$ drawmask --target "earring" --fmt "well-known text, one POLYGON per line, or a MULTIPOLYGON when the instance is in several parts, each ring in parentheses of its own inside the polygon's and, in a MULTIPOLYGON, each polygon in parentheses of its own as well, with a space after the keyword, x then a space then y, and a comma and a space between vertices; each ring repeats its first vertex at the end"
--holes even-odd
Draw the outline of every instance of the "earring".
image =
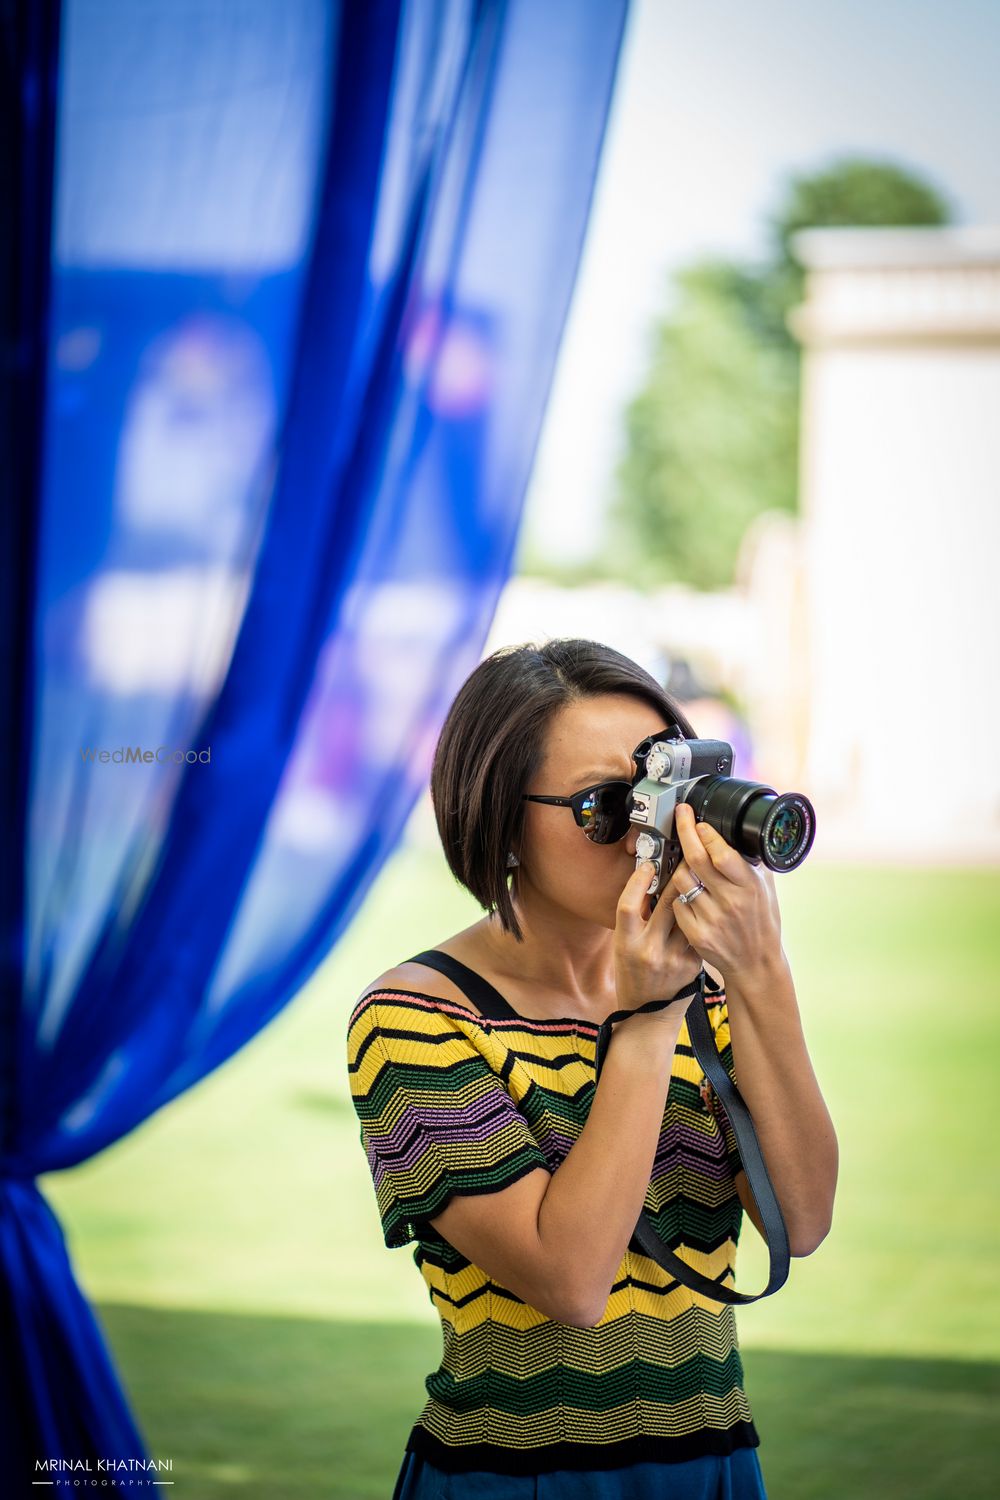
POLYGON ((508 851, 506 863, 508 868, 519 866, 519 860, 515 854, 512 851, 508 851))

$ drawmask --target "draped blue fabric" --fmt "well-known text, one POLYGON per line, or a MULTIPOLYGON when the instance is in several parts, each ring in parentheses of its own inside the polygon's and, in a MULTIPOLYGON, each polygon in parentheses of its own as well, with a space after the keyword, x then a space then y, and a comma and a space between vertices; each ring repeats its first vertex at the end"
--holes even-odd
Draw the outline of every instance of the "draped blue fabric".
POLYGON ((446 705, 478 659, 513 554, 524 493, 579 256, 624 22, 626 0, 188 0, 73 0, 5 9, 7 96, 18 118, 2 184, 20 230, 19 252, 5 261, 5 340, 22 354, 1 415, 20 455, 5 483, 3 750, 3 992, 0 1022, 3 1482, 27 1484, 37 1460, 142 1459, 146 1450, 37 1178, 90 1158, 225 1061, 287 1004, 352 919, 425 785, 446 705))

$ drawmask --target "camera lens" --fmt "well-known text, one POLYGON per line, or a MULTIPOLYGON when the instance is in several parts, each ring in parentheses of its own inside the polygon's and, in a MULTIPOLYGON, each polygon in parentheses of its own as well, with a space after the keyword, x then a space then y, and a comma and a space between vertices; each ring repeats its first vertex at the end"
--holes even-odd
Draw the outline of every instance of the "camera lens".
POLYGON ((815 815, 812 805, 804 795, 796 792, 777 794, 774 789, 763 784, 722 776, 707 776, 697 781, 689 790, 686 800, 692 805, 696 818, 707 822, 745 857, 761 861, 772 870, 787 871, 801 863, 811 847, 815 831, 815 815))
POLYGON ((815 818, 811 803, 800 793, 775 794, 769 790, 762 791, 749 804, 744 815, 741 835, 771 870, 786 871, 796 867, 804 859, 812 844, 815 830, 815 818))
POLYGON ((803 821, 799 811, 793 807, 786 807, 774 818, 768 831, 767 848, 778 858, 787 858, 802 841, 803 821))

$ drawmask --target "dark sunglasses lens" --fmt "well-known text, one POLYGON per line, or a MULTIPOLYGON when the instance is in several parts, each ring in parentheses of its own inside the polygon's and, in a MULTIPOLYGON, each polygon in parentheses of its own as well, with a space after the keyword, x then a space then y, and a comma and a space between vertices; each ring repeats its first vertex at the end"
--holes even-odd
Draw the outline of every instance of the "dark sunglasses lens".
POLYGON ((632 802, 632 787, 627 784, 610 784, 591 790, 582 800, 580 806, 583 830, 588 838, 599 844, 607 844, 621 839, 628 832, 632 802))

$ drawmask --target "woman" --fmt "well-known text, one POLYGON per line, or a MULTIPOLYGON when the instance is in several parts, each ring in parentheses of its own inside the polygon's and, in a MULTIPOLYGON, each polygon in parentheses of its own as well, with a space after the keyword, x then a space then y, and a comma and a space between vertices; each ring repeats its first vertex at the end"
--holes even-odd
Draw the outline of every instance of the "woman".
POLYGON ((388 1247, 416 1241, 414 1256, 443 1322, 442 1366, 426 1379, 427 1401, 409 1437, 392 1500, 714 1500, 764 1496, 757 1433, 745 1392, 733 1309, 687 1289, 628 1244, 644 1203, 663 1238, 701 1271, 731 1285, 743 1208, 761 1229, 730 1128, 691 1050, 684 1017, 703 966, 709 977, 705 999, 721 1056, 752 1114, 795 1255, 810 1255, 829 1230, 837 1175, 837 1141, 805 1046, 771 872, 748 862, 682 804, 675 815, 684 856, 651 910, 648 865, 637 868, 627 801, 639 741, 672 725, 691 738, 696 731, 653 677, 623 655, 594 641, 559 640, 495 651, 466 679, 449 712, 436 749, 430 793, 450 870, 486 910, 480 921, 382 974, 357 1002, 348 1029, 348 1070, 388 1247), (599 1024, 618 1009, 633 1013, 615 1023, 596 1088, 593 1057, 599 1024))

